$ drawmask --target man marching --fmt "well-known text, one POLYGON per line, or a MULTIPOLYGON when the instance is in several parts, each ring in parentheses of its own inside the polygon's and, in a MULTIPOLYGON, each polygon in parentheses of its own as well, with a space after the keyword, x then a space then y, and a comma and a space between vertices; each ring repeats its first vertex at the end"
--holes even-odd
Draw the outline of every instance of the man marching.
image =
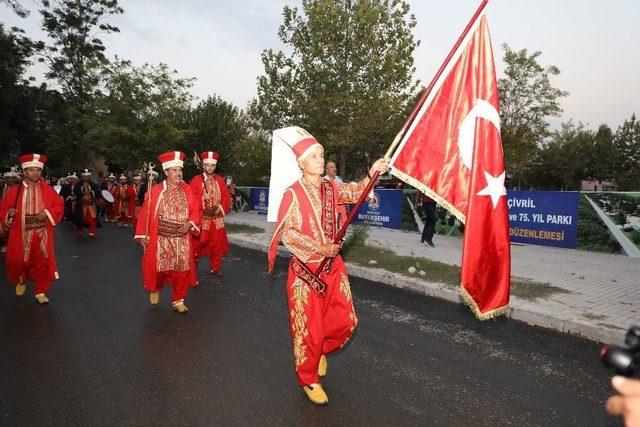
POLYGON ((92 172, 88 169, 84 169, 81 173, 82 180, 75 185, 74 192, 76 201, 75 214, 75 224, 78 237, 82 236, 84 228, 88 228, 89 238, 95 238, 96 229, 100 226, 97 209, 97 198, 99 191, 98 185, 91 181, 92 172))
MULTIPOLYGON (((0 204, 5 197, 11 187, 17 183, 18 179, 18 174, 13 170, 3 173, 3 181, 2 190, 0 194, 0 204)), ((6 253, 7 247, 8 227, 3 226, 2 221, 0 221, 0 253, 6 253)))
POLYGON ((219 157, 218 152, 207 151, 202 153, 200 157, 203 165, 203 173, 194 177, 190 183, 190 187, 197 199, 201 202, 202 212, 202 229, 196 244, 196 260, 207 255, 210 260, 210 274, 221 276, 222 256, 227 253, 229 249, 226 231, 224 225, 224 215, 229 212, 231 199, 224 178, 214 173, 219 157))
POLYGON ((67 223, 71 224, 75 221, 76 203, 76 197, 74 193, 75 187, 78 182, 78 178, 74 171, 74 173, 69 173, 65 180, 66 184, 62 186, 60 194, 64 201, 65 209, 64 217, 67 223))
POLYGON ((139 173, 134 173, 133 178, 133 184, 128 186, 127 190, 128 194, 128 208, 131 218, 130 218, 133 229, 135 234, 136 228, 140 210, 143 202, 143 200, 140 196, 142 184, 142 175, 139 173))
POLYGON ((184 302, 188 292, 188 287, 197 285, 193 235, 199 234, 200 210, 198 202, 188 185, 181 180, 185 154, 177 151, 162 154, 158 158, 162 165, 166 177, 165 181, 152 187, 141 208, 134 239, 141 243, 144 249, 142 264, 142 273, 144 288, 150 292, 150 301, 154 306, 159 300, 159 292, 165 284, 173 285, 172 300, 172 309, 185 314, 188 310, 184 302))
POLYGON ((47 160, 45 156, 37 154, 25 154, 18 158, 24 173, 25 178, 22 184, 12 186, 0 205, 0 217, 4 225, 9 227, 8 249, 6 256, 6 268, 9 282, 15 285, 16 295, 22 296, 26 289, 26 283, 29 279, 35 282, 34 296, 41 305, 50 302, 46 294, 49 292, 51 281, 58 278, 54 247, 54 227, 62 218, 64 211, 64 204, 62 199, 53 188, 48 185, 41 179, 43 167, 47 160))
MULTIPOLYGON (((116 184, 116 177, 112 172, 108 176, 107 181, 101 184, 100 189, 107 191, 113 195, 114 193, 114 189, 117 185, 116 184)), ((105 208, 105 222, 116 222, 114 205, 110 202, 105 208)))
POLYGON ((114 190, 114 196, 115 202, 114 206, 116 219, 118 220, 118 227, 125 228, 129 226, 131 219, 131 213, 129 209, 129 191, 127 181, 127 177, 122 173, 119 178, 119 184, 114 190))
MULTIPOLYGON (((340 183, 323 178, 325 164, 323 148, 313 136, 297 126, 274 131, 274 143, 285 143, 294 151, 296 162, 283 156, 272 164, 272 173, 277 168, 279 176, 298 174, 298 167, 302 172, 302 176, 285 190, 279 205, 278 216, 269 251, 268 266, 270 272, 273 268, 280 238, 292 254, 290 261, 286 289, 289 303, 291 332, 295 365, 299 383, 311 401, 317 404, 328 404, 328 398, 318 379, 326 374, 327 368, 326 356, 343 347, 351 336, 357 323, 347 272, 339 252, 341 245, 333 244, 339 225, 337 215, 339 204, 355 203, 368 184, 369 177, 357 183, 340 183), (319 265, 325 257, 333 259, 317 280, 314 274, 319 265)), ((378 159, 369 171, 370 176, 377 171, 384 172, 388 166, 386 159, 378 159)), ((272 175, 272 188, 278 188, 272 175)))

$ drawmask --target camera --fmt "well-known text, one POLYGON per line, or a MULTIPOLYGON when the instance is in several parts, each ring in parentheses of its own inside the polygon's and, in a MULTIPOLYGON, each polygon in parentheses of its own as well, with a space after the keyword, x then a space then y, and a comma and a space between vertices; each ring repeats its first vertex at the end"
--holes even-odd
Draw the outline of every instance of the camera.
POLYGON ((626 348, 615 346, 603 346, 600 351, 600 359, 604 365, 614 370, 616 374, 629 377, 637 373, 640 367, 640 326, 633 326, 626 332, 625 342, 626 348))

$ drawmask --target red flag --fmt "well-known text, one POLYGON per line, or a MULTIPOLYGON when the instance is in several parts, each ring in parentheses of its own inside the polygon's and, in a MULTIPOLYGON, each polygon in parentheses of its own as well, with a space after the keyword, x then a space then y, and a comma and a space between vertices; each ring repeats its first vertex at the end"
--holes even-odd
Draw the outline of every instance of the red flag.
POLYGON ((455 215, 465 226, 462 261, 461 294, 479 319, 487 319, 506 312, 508 307, 510 282, 510 252, 506 190, 504 184, 505 172, 501 139, 497 82, 488 25, 482 14, 473 24, 430 91, 391 161, 392 174, 426 193, 455 215))

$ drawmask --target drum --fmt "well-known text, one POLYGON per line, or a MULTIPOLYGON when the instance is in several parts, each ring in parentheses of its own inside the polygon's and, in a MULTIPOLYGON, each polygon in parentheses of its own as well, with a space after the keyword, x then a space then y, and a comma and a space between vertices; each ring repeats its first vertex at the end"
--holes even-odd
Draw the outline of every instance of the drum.
POLYGON ((99 194, 98 204, 102 206, 106 206, 110 205, 114 203, 114 198, 113 196, 109 191, 105 190, 101 190, 99 194))

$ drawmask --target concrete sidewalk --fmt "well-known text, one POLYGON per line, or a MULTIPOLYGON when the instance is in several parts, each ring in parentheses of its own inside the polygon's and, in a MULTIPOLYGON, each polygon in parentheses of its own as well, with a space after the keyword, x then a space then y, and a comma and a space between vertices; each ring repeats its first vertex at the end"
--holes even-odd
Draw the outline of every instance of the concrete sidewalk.
MULTIPOLYGON (((593 340, 609 343, 622 343, 624 334, 630 325, 640 323, 640 260, 625 256, 534 246, 512 244, 512 276, 553 285, 571 293, 556 293, 545 299, 527 300, 512 296, 510 304, 510 317, 533 324, 583 336, 593 340)), ((407 232, 371 227, 368 244, 393 250, 396 254, 421 257, 453 265, 460 265, 462 240, 457 237, 434 236, 435 249, 419 244, 419 233, 407 232)), ((428 295, 453 301, 460 301, 457 289, 447 285, 427 282, 418 277, 413 278, 379 269, 359 266, 348 263, 350 274, 393 286, 410 289, 428 295)), ((249 234, 235 233, 229 235, 230 243, 266 251, 274 224, 266 223, 266 216, 250 211, 227 216, 225 220, 230 223, 246 224, 262 228, 266 233, 249 234)))

